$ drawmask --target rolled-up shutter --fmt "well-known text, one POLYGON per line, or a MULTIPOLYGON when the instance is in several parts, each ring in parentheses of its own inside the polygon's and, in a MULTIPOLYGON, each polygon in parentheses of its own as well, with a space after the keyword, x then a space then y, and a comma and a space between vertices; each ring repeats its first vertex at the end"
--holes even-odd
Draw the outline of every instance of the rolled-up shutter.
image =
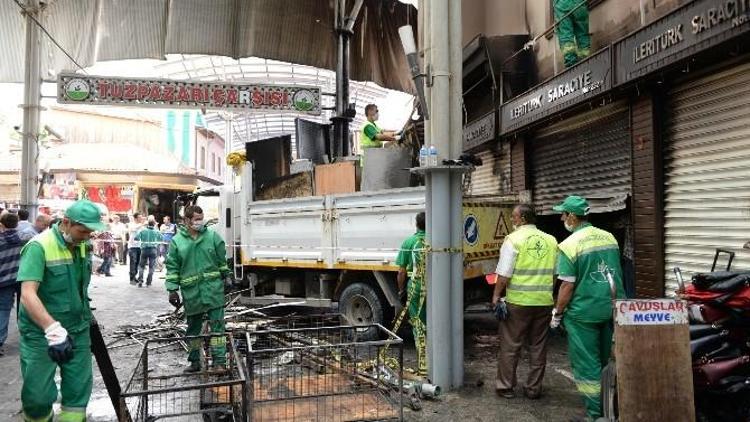
POLYGON ((678 85, 669 93, 666 110, 671 114, 664 129, 665 153, 665 249, 666 292, 673 293, 677 286, 673 268, 679 265, 687 281, 693 273, 710 271, 716 247, 737 252, 732 269, 750 269, 750 254, 741 248, 745 242, 750 241, 750 62, 738 66, 678 85))
POLYGON ((510 146, 506 143, 498 143, 492 148, 483 150, 475 154, 482 159, 483 164, 477 167, 471 175, 471 181, 467 194, 474 196, 494 195, 501 195, 509 193, 511 188, 510 157, 510 146))
POLYGON ((617 102, 570 118, 537 132, 533 141, 532 170, 534 205, 540 214, 550 214, 554 205, 569 195, 577 194, 589 199, 593 212, 605 212, 625 208, 625 198, 631 193, 631 164, 629 118, 627 103, 617 102))

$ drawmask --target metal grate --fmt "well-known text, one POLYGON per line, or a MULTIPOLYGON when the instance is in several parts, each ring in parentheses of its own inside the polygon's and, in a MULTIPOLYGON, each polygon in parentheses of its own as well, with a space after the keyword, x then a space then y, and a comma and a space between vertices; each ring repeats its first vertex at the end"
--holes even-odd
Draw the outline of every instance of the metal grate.
POLYGON ((128 415, 133 422, 160 421, 181 422, 210 420, 215 421, 245 421, 247 417, 247 386, 244 366, 235 349, 234 338, 231 334, 226 336, 227 348, 227 363, 224 369, 210 369, 209 340, 218 335, 148 340, 145 344, 134 372, 121 396, 120 404, 123 415, 128 415), (203 344, 201 356, 203 370, 196 373, 183 373, 187 341, 200 337, 203 344))
POLYGON ((402 403, 403 399, 403 343, 398 336, 379 325, 363 327, 348 326, 266 330, 246 333, 248 379, 251 420, 255 422, 338 421, 403 421, 402 403), (364 340, 359 336, 373 326, 377 331, 377 340, 364 340))

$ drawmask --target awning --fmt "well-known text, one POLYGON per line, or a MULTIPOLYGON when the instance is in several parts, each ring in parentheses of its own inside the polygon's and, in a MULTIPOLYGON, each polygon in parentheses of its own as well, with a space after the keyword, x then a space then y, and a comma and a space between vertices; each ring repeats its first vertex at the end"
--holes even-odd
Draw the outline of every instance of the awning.
MULTIPOLYGON (((48 3, 41 21, 50 34, 85 68, 99 61, 131 59, 165 59, 166 54, 203 54, 236 58, 259 57, 335 70, 336 37, 333 31, 334 1, 310 0, 240 1, 230 0, 58 0, 48 3)), ((381 86, 411 93, 411 76, 398 36, 398 27, 408 24, 417 26, 417 12, 415 7, 393 0, 365 0, 351 40, 351 79, 374 82, 381 86)), ((23 82, 25 21, 16 2, 3 0, 0 4, 0 35, 5 47, 0 53, 0 82, 23 82)), ((54 45, 46 35, 42 35, 42 79, 52 81, 61 70, 76 70, 76 66, 54 45)))

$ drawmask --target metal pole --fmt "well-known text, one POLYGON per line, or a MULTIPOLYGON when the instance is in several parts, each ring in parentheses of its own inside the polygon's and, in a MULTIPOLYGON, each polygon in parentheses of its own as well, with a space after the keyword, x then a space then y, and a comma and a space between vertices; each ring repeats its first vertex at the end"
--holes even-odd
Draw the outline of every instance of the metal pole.
MULTIPOLYGON (((349 141, 349 125, 351 118, 346 115, 349 104, 349 82, 350 60, 350 39, 353 34, 353 30, 347 29, 347 23, 356 21, 356 14, 347 21, 346 8, 346 0, 336 0, 335 6, 335 28, 337 35, 336 91, 336 116, 332 118, 334 129, 334 137, 331 154, 333 159, 337 154, 337 150, 343 152, 347 150, 346 146, 349 141)), ((359 11, 355 4, 355 12, 359 11)))
POLYGON ((22 168, 21 173, 21 206, 29 211, 31 222, 36 217, 38 204, 38 141, 40 113, 41 66, 40 49, 40 30, 32 18, 41 19, 39 0, 28 0, 25 11, 26 19, 25 67, 24 88, 23 120, 22 168))
MULTIPOLYGON (((464 311, 463 294, 464 290, 463 269, 463 255, 462 250, 464 234, 462 202, 462 183, 463 173, 455 172, 450 172, 450 208, 451 212, 449 225, 451 236, 451 308, 452 374, 451 379, 453 388, 460 388, 463 384, 464 337, 463 322, 464 311)), ((451 158, 459 157, 463 151, 462 137, 463 121, 462 81, 463 67, 462 51, 461 2, 455 1, 450 1, 449 18, 449 64, 451 76, 450 81, 450 124, 449 148, 451 158)))
MULTIPOLYGON (((426 177, 426 189, 431 200, 426 215, 431 230, 427 232, 428 242, 432 248, 429 261, 430 275, 428 282, 428 319, 427 328, 432 347, 428 356, 430 364, 430 378, 434 384, 450 389, 452 379, 452 349, 450 336, 452 331, 450 306, 451 285, 450 256, 448 252, 451 243, 450 226, 450 176, 448 172, 440 171, 428 171, 426 177)), ((438 163, 449 156, 450 121, 449 32, 443 29, 429 32, 425 36, 430 38, 432 74, 434 79, 430 92, 430 113, 431 142, 438 150, 438 163)), ((430 28, 444 28, 448 20, 449 0, 433 0, 428 3, 430 28)))
POLYGON ((233 117, 233 113, 225 113, 224 115, 226 127, 225 151, 224 164, 225 168, 224 173, 224 184, 228 186, 233 186, 233 171, 226 163, 226 159, 233 150, 233 122, 232 124, 233 117))

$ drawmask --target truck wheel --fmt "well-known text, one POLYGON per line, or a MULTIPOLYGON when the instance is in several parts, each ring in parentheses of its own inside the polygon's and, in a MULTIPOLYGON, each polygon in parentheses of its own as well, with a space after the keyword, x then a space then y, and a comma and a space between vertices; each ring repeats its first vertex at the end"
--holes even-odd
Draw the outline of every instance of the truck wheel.
MULTIPOLYGON (((353 283, 345 288, 340 295, 339 304, 339 311, 349 324, 356 325, 384 324, 384 313, 383 300, 376 290, 371 286, 365 283, 353 283)), ((376 328, 362 329, 359 333, 360 338, 364 340, 373 340, 377 339, 378 333, 376 328)))
POLYGON ((610 361, 602 370, 601 377, 601 399, 604 418, 609 421, 617 421, 619 416, 618 411, 617 388, 617 381, 616 366, 614 361, 610 361))

